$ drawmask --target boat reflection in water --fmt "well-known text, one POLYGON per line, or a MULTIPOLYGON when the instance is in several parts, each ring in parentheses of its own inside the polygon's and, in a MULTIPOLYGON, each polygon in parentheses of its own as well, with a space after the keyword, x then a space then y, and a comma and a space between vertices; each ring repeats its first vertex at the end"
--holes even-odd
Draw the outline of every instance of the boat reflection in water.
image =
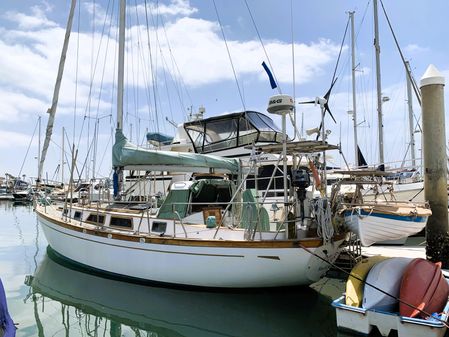
POLYGON ((49 248, 34 276, 28 276, 25 282, 30 288, 30 298, 33 303, 38 337, 60 335, 65 329, 65 336, 159 336, 291 336, 333 336, 337 334, 335 323, 335 314, 331 307, 329 298, 322 296, 309 287, 301 287, 265 290, 247 290, 219 292, 163 288, 131 283, 105 278, 82 271, 62 260, 49 248))

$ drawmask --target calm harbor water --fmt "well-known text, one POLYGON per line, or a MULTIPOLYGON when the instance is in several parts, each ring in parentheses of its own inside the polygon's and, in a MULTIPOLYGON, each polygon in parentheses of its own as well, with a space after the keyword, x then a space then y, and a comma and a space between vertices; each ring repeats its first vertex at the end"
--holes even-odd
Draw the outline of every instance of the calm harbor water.
POLYGON ((343 281, 326 279, 312 288, 308 287, 269 290, 222 292, 212 292, 174 289, 135 284, 105 278, 68 266, 47 250, 47 244, 31 206, 15 205, 10 202, 0 202, 0 276, 5 288, 10 314, 18 325, 17 336, 112 336, 191 337, 211 336, 351 336, 337 331, 334 310, 330 305, 331 299, 337 297, 343 289, 343 281))

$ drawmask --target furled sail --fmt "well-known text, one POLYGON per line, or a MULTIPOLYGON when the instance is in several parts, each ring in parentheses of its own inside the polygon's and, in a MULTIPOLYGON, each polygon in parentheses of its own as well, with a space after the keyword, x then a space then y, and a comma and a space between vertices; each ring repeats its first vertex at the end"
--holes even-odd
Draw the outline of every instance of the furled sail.
POLYGON ((125 169, 145 170, 166 171, 189 172, 207 172, 230 173, 238 173, 239 169, 239 161, 235 159, 225 158, 217 156, 200 154, 169 151, 162 151, 158 150, 141 148, 129 142, 120 129, 116 130, 116 139, 112 151, 112 162, 114 167, 121 167, 125 169))

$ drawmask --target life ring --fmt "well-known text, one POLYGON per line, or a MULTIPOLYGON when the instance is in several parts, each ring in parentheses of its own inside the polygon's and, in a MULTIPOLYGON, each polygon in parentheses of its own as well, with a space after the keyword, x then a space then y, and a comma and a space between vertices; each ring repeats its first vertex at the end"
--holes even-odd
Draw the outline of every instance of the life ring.
POLYGON ((316 167, 310 159, 309 161, 309 165, 310 169, 312 172, 313 177, 315 182, 315 185, 316 189, 319 189, 321 185, 321 182, 318 171, 316 167))

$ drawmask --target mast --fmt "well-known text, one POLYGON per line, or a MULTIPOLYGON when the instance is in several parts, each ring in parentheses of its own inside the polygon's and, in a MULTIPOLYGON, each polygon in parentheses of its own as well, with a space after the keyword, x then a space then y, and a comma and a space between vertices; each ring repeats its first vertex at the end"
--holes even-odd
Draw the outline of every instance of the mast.
POLYGON ((37 157, 38 163, 38 180, 40 180, 39 171, 40 164, 41 146, 41 116, 39 116, 38 119, 38 159, 37 157))
POLYGON ((355 59, 355 42, 354 19, 354 11, 348 13, 351 21, 351 44, 352 66, 352 97, 353 105, 352 109, 353 121, 354 147, 355 161, 355 165, 357 168, 360 164, 358 160, 358 148, 357 127, 357 123, 356 100, 356 85, 355 72, 356 68, 355 59))
POLYGON ((66 128, 62 127, 62 143, 61 160, 61 183, 64 183, 64 154, 65 156, 64 147, 64 139, 65 129, 66 128))
POLYGON ((126 7, 126 0, 120 0, 119 33, 119 39, 118 62, 118 68, 117 105, 117 130, 123 130, 123 106, 124 84, 124 67, 125 33, 126 7))
POLYGON ((413 109, 411 84, 410 77, 411 71, 409 61, 405 61, 406 70, 407 90, 407 98, 408 106, 409 120, 410 142, 411 155, 413 168, 416 168, 415 145, 414 133, 413 116, 413 109))
POLYGON ((42 173, 43 167, 50 141, 52 133, 54 122, 57 105, 59 97, 59 93, 64 69, 65 62, 73 20, 74 12, 76 5, 76 0, 72 0, 68 19, 66 29, 64 41, 59 64, 57 77, 53 95, 52 104, 48 110, 49 116, 47 124, 46 135, 42 151, 42 154, 39 161, 38 176, 38 181, 40 181, 42 173))
POLYGON ((374 19, 374 23, 375 37, 374 42, 376 58, 376 71, 377 93, 377 100, 378 122, 378 129, 379 151, 379 163, 380 165, 384 164, 384 155, 383 132, 383 126, 382 103, 381 81, 380 64, 380 49, 379 38, 378 15, 377 0, 373 0, 374 19))
MULTIPOLYGON (((119 28, 119 39, 118 62, 117 92, 117 123, 116 134, 121 133, 123 129, 123 107, 124 85, 124 63, 125 41, 126 0, 120 0, 119 28)), ((123 177, 123 170, 119 167, 114 167, 113 180, 113 192, 114 198, 120 199, 119 192, 121 189, 121 184, 123 177)))

